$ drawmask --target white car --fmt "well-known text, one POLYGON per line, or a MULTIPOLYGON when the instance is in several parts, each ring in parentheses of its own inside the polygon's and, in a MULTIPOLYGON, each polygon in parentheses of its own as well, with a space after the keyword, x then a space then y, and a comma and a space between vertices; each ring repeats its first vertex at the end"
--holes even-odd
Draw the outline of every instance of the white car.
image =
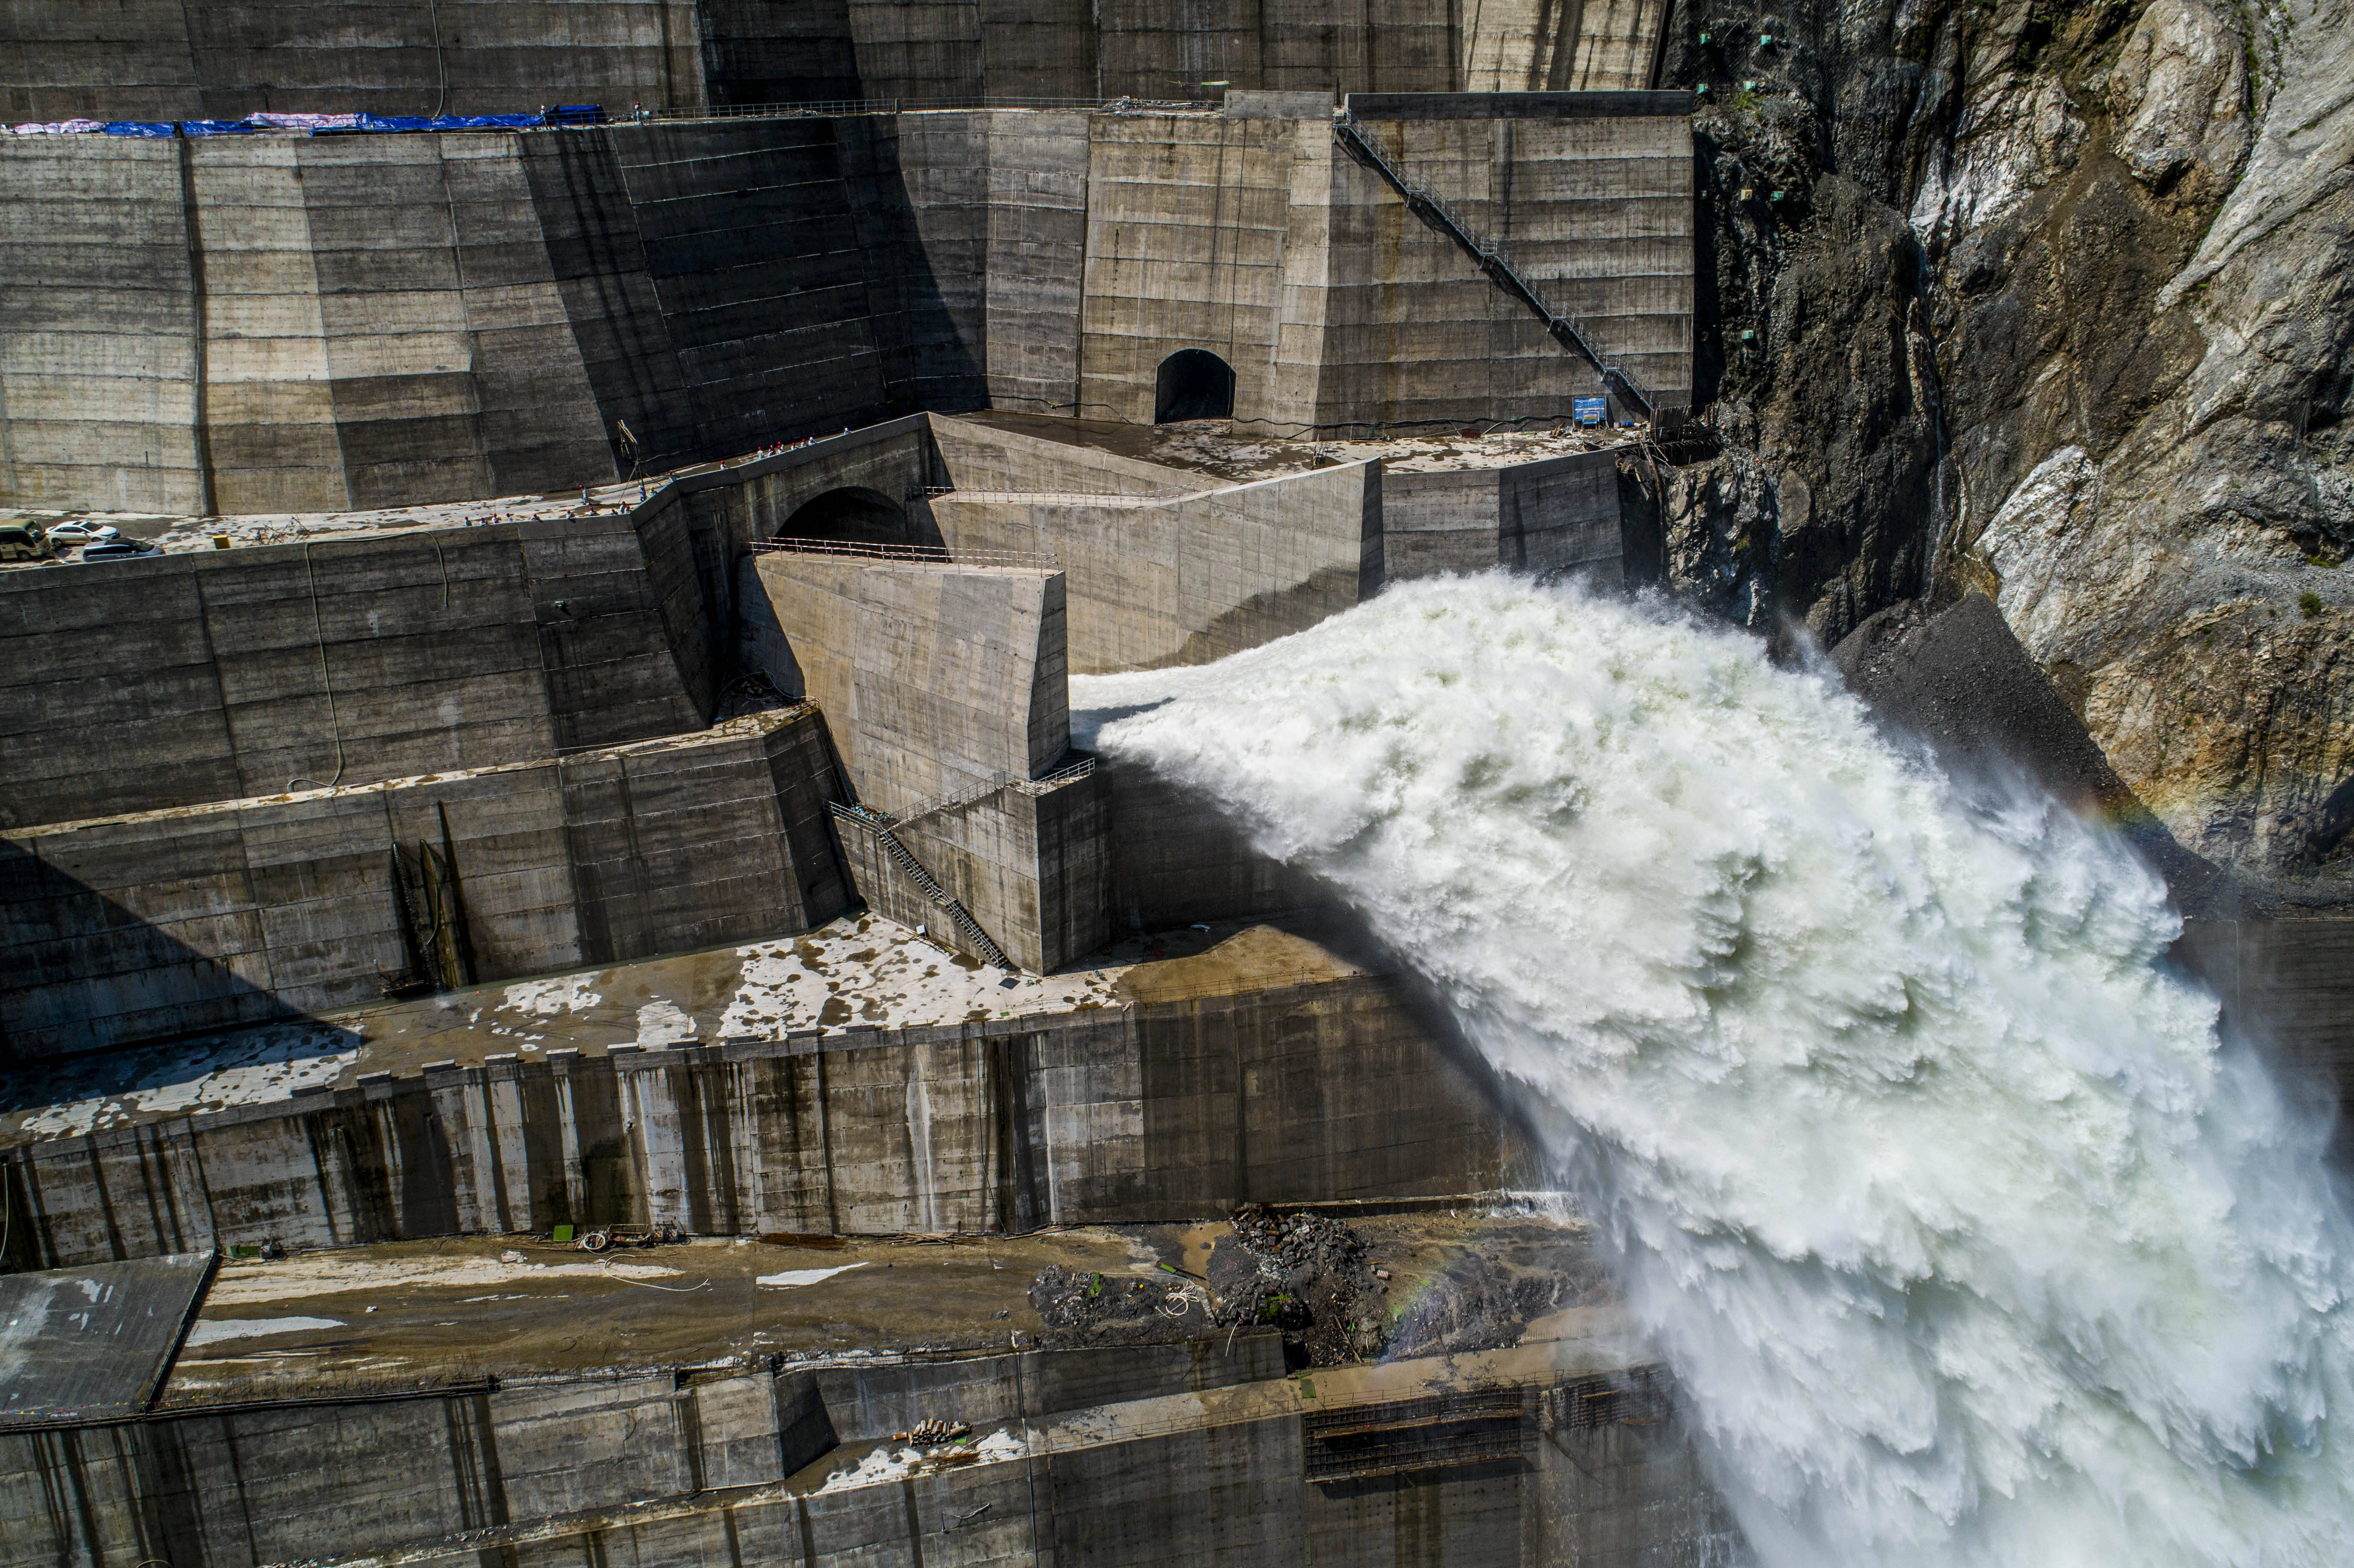
POLYGON ((88 544, 111 542, 120 536, 120 530, 113 525, 69 520, 50 526, 47 531, 48 537, 55 544, 88 544))

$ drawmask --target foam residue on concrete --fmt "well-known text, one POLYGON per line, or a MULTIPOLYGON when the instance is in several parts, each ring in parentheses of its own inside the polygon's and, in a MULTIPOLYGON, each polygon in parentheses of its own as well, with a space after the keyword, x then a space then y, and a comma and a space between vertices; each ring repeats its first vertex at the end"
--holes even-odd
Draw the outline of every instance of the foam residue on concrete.
POLYGON ((1112 1002, 1119 966, 1014 979, 980 967, 888 922, 859 918, 839 920, 806 937, 737 948, 741 964, 739 985, 718 1022, 720 1035, 772 1035, 799 1030, 853 1024, 896 1027, 935 1025, 1023 1013, 1057 1012, 1112 1002))
POLYGON ((679 1275, 679 1268, 597 1257, 578 1262, 506 1262, 494 1257, 463 1254, 383 1258, 345 1252, 300 1255, 277 1262, 241 1260, 225 1262, 207 1298, 207 1309, 358 1292, 387 1293, 423 1289, 475 1288, 567 1277, 634 1281, 660 1280, 679 1275))
POLYGON ((184 1342, 190 1348, 233 1339, 254 1338, 345 1327, 343 1320, 304 1316, 281 1318, 207 1319, 195 1324, 184 1342))
POLYGON ((638 1032, 635 1043, 643 1047, 654 1048, 695 1041, 698 1036, 695 1022, 673 1002, 667 1000, 658 1000, 641 1007, 637 1012, 638 1032))
POLYGON ((756 1283, 762 1287, 795 1287, 816 1284, 850 1270, 869 1266, 864 1259, 855 1262, 827 1267, 785 1271, 757 1277, 756 1283))
POLYGON ((589 976, 576 975, 546 980, 526 980, 506 987, 498 1004, 499 1009, 542 1017, 554 1017, 591 1008, 602 1000, 590 987, 589 976))
POLYGON ((360 1059, 358 1032, 329 1023, 307 1022, 277 1024, 170 1045, 28 1067, 0 1078, 0 1104, 15 1108, 0 1113, 0 1130, 37 1138, 73 1136, 165 1115, 290 1098, 296 1089, 332 1083, 360 1059))
POLYGON ((1008 1430, 993 1431, 977 1441, 968 1440, 936 1447, 879 1446, 867 1453, 855 1467, 832 1473, 819 1491, 828 1493, 893 1481, 969 1464, 999 1462, 1022 1457, 1027 1450, 1022 1438, 1008 1430))

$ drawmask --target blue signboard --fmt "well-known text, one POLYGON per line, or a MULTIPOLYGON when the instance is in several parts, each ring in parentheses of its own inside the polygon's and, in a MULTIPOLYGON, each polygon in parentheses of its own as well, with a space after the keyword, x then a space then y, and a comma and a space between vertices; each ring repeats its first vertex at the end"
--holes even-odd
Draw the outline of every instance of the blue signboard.
POLYGON ((1574 423, 1582 427, 1599 427, 1606 421, 1607 414, 1606 397, 1575 397, 1573 408, 1574 423))

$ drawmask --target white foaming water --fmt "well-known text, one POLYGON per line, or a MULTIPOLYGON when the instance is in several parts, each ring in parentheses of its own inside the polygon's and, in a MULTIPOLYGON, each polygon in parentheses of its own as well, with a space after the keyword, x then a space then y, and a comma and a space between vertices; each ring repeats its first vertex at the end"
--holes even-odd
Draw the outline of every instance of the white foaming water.
POLYGON ((1195 670, 1074 681, 1074 708, 1145 707, 1104 724, 1097 744, 1223 799, 1269 852, 1326 877, 1449 1006, 1469 1041, 1530 1094, 1550 1150, 1618 1250, 1628 1298, 1679 1372, 1712 1465, 1760 1556, 1773 1564, 2327 1564, 2354 1560, 2349 1290, 2354 1237, 2320 1171, 2317 1141, 2249 1060, 2218 1044, 2214 1002, 2160 966, 2179 926, 2158 880, 2108 837, 2038 801, 1978 808, 1882 741, 1832 677, 1774 669, 1750 639, 1564 590, 1489 577, 1411 584, 1303 634, 1195 670))

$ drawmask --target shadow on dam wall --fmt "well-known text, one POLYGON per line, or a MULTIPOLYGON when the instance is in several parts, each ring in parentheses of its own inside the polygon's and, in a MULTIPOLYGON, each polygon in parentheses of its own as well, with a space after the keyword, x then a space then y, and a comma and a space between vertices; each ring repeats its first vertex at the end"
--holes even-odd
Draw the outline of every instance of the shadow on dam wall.
POLYGON ((225 906, 223 860, 242 857, 233 827, 224 834, 160 836, 115 848, 143 863, 136 875, 150 887, 178 894, 145 914, 133 911, 15 841, 0 838, 0 948, 9 958, 0 980, 0 1069, 111 1050, 123 1041, 158 1043, 264 1023, 310 1020, 240 969, 262 969, 262 910, 225 906), (184 925, 201 927, 209 951, 199 951, 175 934, 184 925))
POLYGON ((981 233, 963 234, 980 206, 920 225, 901 154, 902 122, 891 116, 653 125, 515 141, 548 259, 607 436, 624 421, 637 440, 637 469, 644 472, 821 429, 865 426, 920 409, 983 408, 990 402, 979 344, 982 329, 981 233), (952 298, 933 268, 932 249, 941 249, 967 282, 952 298))

